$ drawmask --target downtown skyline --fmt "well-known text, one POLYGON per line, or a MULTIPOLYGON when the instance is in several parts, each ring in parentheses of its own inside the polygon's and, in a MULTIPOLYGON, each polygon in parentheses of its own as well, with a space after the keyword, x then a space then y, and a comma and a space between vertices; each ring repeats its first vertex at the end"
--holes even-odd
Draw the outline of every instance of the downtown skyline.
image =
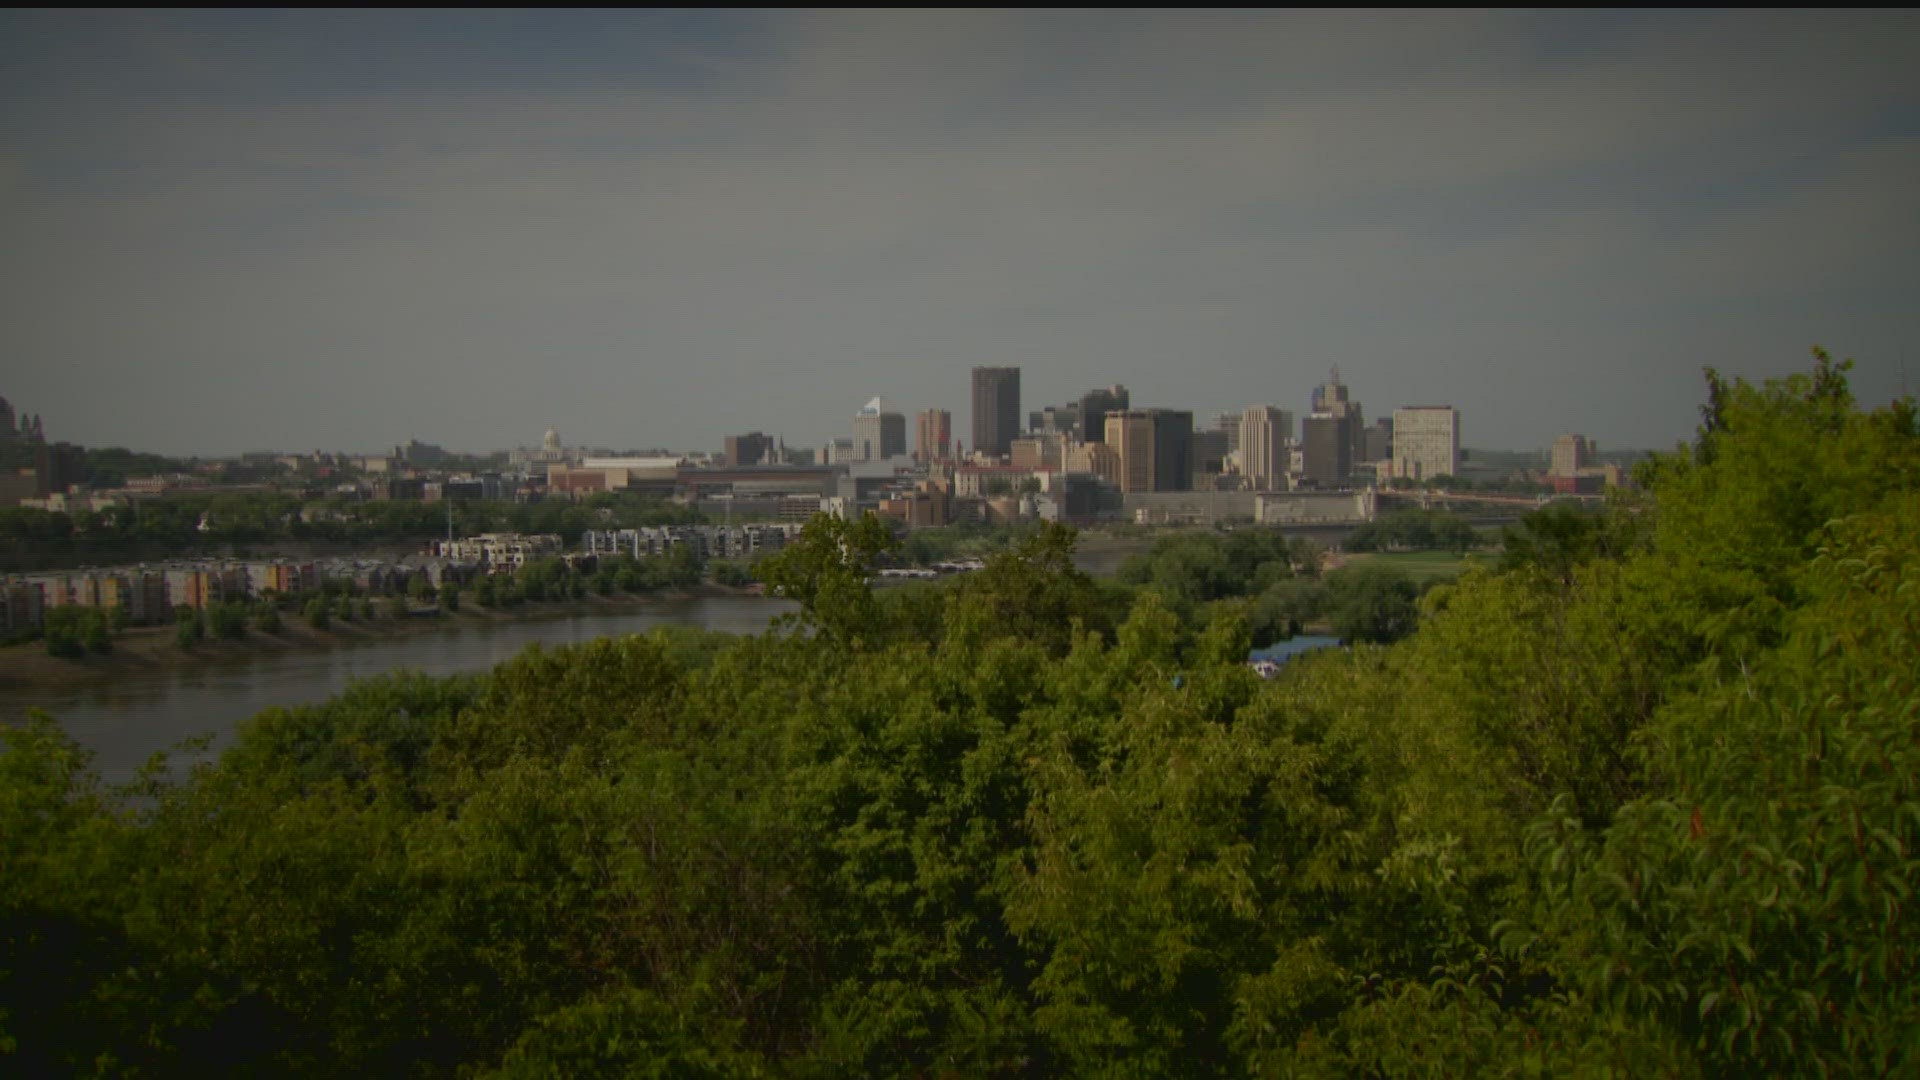
POLYGON ((1538 450, 1572 430, 1612 447, 1667 449, 1694 431, 1705 364, 1753 380, 1802 368, 1814 343, 1858 361, 1852 380, 1863 403, 1885 402, 1920 360, 1909 304, 1920 276, 1912 223, 1920 218, 1920 21, 1909 15, 1592 13, 1561 15, 945 13, 8 13, 0 26, 0 339, 9 398, 79 442, 212 457, 266 449, 376 449, 412 438, 471 451, 531 444, 552 424, 573 444, 715 450, 726 433, 761 429, 803 446, 846 435, 862 402, 882 394, 906 411, 950 409, 956 436, 971 431, 968 375, 976 365, 1021 368, 1023 413, 1119 382, 1141 403, 1211 413, 1269 404, 1304 415, 1310 390, 1334 364, 1369 411, 1440 400, 1461 408, 1473 447, 1538 450))

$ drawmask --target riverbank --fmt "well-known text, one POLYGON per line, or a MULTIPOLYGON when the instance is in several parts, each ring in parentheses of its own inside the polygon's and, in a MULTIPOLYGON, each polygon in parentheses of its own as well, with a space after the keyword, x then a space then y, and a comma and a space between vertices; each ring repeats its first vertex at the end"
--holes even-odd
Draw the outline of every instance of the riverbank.
POLYGON ((39 641, 0 648, 0 690, 68 689, 169 669, 292 652, 318 651, 443 631, 451 627, 524 622, 589 615, 633 614, 667 601, 684 601, 705 598, 757 598, 749 590, 709 584, 692 589, 650 594, 591 595, 580 600, 528 601, 507 609, 478 607, 463 595, 461 610, 450 614, 429 614, 395 618, 383 614, 368 622, 333 619, 327 629, 316 629, 294 614, 283 614, 281 629, 270 633, 249 627, 245 638, 235 640, 205 639, 189 648, 180 646, 174 626, 133 627, 114 635, 112 653, 67 659, 50 656, 39 641))

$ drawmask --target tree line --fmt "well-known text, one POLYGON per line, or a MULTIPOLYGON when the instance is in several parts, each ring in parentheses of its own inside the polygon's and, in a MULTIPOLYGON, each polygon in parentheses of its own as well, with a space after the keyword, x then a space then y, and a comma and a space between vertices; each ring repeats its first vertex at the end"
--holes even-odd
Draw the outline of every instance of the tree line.
POLYGON ((368 679, 327 703, 265 711, 187 781, 102 789, 79 750, 44 718, 6 730, 0 772, 0 1048, 19 1075, 165 1072, 537 1076, 1609 1076, 1910 1075, 1920 1063, 1920 930, 1911 899, 1919 882, 1920 437, 1911 400, 1865 411, 1823 353, 1812 371, 1756 386, 1714 374, 1697 438, 1641 466, 1642 489, 1593 516, 1529 518, 1504 553, 1421 595, 1404 636, 1298 659, 1264 682, 1246 667, 1257 598, 1304 575, 1296 551, 1269 535, 1159 552, 1125 582, 1097 582, 1073 569, 1071 531, 1043 527, 972 574, 922 588, 868 589, 893 540, 880 522, 820 520, 756 572, 800 610, 761 636, 666 632, 525 652, 487 675, 368 679))
MULTIPOLYGON (((63 540, 78 536, 101 539, 235 542, 295 539, 354 540, 417 540, 445 536, 450 520, 446 503, 411 500, 367 500, 296 493, 222 493, 171 494, 105 510, 49 511, 23 507, 0 508, 0 539, 63 540)), ((706 520, 699 510, 661 498, 633 493, 598 493, 579 501, 555 498, 523 502, 507 500, 454 500, 451 515, 453 530, 462 537, 487 532, 553 533, 573 545, 588 530, 699 524, 706 520)))

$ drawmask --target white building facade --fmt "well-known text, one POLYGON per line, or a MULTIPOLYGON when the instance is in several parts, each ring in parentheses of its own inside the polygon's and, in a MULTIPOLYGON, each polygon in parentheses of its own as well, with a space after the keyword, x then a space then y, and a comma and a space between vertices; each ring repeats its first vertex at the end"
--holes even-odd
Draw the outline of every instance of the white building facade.
POLYGON ((1240 417, 1238 427, 1240 466, 1250 488, 1255 491, 1286 491, 1289 460, 1288 450, 1293 418, 1289 412, 1269 405, 1248 408, 1240 417))
POLYGON ((1394 411, 1392 447, 1393 475, 1397 478, 1424 481, 1440 476, 1458 476, 1460 462, 1459 411, 1451 406, 1408 406, 1394 411))

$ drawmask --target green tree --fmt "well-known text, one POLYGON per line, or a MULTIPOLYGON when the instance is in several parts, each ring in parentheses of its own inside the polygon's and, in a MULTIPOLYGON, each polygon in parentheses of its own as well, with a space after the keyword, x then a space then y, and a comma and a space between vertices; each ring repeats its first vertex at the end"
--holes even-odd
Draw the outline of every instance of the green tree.
POLYGON ((792 544, 757 563, 754 571, 773 593, 801 604, 799 623, 821 634, 825 640, 852 646, 874 635, 876 627, 874 600, 867 578, 877 559, 897 545, 892 532, 871 512, 853 524, 825 514, 815 515, 792 544))
POLYGON ((210 605, 205 614, 206 627, 216 638, 224 640, 235 640, 244 638, 246 632, 247 610, 244 604, 224 602, 210 605))
POLYGON ((1328 616, 1337 634, 1347 642, 1391 643, 1411 634, 1418 620, 1418 589, 1405 573, 1395 568, 1369 562, 1363 562, 1331 572, 1325 582, 1328 616))
POLYGON ((438 590, 439 605, 448 613, 455 613, 459 611, 460 605, 460 586, 455 582, 449 579, 442 582, 438 590))
POLYGON ((190 649, 204 639, 207 627, 204 612, 185 606, 176 609, 177 642, 182 649, 190 649))

